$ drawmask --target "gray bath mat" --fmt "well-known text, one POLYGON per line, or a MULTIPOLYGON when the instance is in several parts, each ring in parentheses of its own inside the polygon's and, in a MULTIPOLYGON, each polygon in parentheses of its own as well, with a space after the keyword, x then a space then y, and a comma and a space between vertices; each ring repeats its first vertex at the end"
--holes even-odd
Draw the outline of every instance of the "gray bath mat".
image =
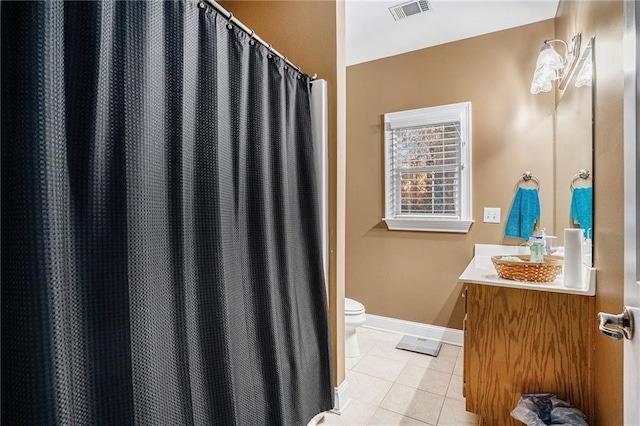
POLYGON ((441 347, 442 343, 438 341, 413 336, 405 335, 399 342, 396 346, 396 349, 400 349, 424 354, 432 356, 437 357, 441 347))

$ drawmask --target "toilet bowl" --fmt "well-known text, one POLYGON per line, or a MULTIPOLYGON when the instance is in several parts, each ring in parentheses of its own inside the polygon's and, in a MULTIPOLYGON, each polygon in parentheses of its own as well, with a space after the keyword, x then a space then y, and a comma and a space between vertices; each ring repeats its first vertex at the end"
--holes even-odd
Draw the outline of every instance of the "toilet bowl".
POLYGON ((345 298, 345 357, 357 357, 360 355, 356 331, 357 327, 360 327, 366 320, 365 309, 362 304, 352 299, 345 298))

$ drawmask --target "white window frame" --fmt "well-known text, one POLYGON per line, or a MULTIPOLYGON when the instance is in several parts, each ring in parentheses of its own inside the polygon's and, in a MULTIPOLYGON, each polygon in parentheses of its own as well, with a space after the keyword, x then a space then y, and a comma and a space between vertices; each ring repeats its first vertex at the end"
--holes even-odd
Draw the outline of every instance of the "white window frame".
POLYGON ((473 222, 472 215, 472 172, 471 155, 472 151, 471 124, 471 101, 453 104, 403 111, 384 114, 385 128, 385 216, 384 220, 390 230, 423 231, 437 232, 468 233, 470 227, 473 222), (393 156, 393 143, 392 136, 393 130, 412 127, 437 125, 452 122, 460 122, 460 213, 460 217, 442 216, 434 214, 400 213, 392 198, 393 190, 393 185, 397 185, 396 165, 393 156))

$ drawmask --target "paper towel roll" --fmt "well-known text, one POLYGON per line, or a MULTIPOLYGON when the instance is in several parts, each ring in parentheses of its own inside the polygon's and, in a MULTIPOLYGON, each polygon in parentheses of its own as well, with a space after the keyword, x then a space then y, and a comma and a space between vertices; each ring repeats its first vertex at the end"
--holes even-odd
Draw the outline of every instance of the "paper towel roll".
POLYGON ((564 286, 570 288, 583 288, 582 270, 583 248, 583 230, 578 228, 566 228, 564 231, 565 256, 564 254, 564 286))

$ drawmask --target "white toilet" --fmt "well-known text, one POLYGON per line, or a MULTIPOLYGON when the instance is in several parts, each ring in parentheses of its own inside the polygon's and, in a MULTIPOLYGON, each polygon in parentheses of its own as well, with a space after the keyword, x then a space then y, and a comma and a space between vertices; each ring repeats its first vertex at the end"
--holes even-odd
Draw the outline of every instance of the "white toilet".
POLYGON ((360 355, 359 350, 356 329, 366 322, 366 318, 364 305, 354 300, 345 297, 345 357, 357 357, 360 355))

